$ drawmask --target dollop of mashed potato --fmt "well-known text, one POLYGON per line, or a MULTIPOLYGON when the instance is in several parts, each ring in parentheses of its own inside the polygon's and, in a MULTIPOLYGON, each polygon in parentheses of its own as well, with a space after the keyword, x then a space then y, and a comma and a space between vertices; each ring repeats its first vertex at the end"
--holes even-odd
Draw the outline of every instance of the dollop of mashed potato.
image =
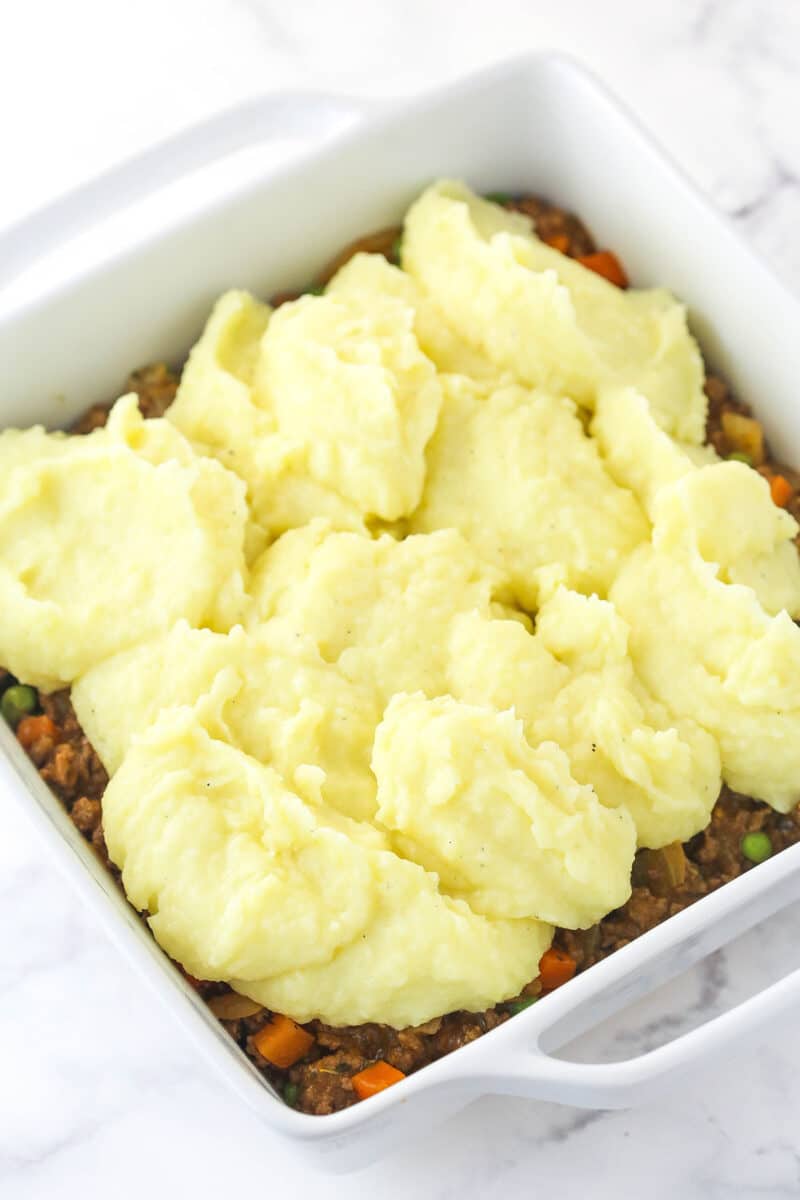
POLYGON ((428 448, 427 480, 421 503, 410 523, 411 529, 426 532, 448 527, 458 528, 485 561, 495 564, 506 586, 508 597, 530 611, 537 607, 541 572, 549 575, 557 562, 571 587, 605 595, 622 562, 635 546, 649 536, 649 526, 632 492, 616 484, 606 470, 593 440, 586 435, 571 399, 509 384, 486 388, 463 376, 444 376, 444 404, 437 431, 428 448))
POLYGON ((171 626, 179 616, 196 625, 225 629, 239 616, 244 593, 243 539, 246 514, 244 490, 235 477, 209 460, 197 457, 185 439, 166 421, 142 421, 134 395, 119 400, 106 427, 82 439, 36 429, 0 434, 0 469, 4 483, 0 505, 0 658, 19 678, 48 690, 67 683, 109 655, 171 626))
MULTIPOLYGON (((785 610, 771 617, 752 587, 725 580, 724 561, 731 556, 739 563, 743 549, 755 547, 757 553, 768 545, 776 524, 769 509, 761 510, 767 483, 742 463, 728 462, 702 468, 661 489, 655 502, 652 543, 640 547, 622 569, 611 590, 611 600, 630 625, 630 657, 644 685, 678 717, 691 717, 711 732, 720 747, 723 779, 734 790, 767 802, 780 811, 788 811, 800 800, 800 630, 785 610)), ((784 533, 790 536, 798 526, 788 514, 775 510, 784 533)))
POLYGON ((458 182, 444 181, 429 188, 410 209, 404 227, 403 266, 428 293, 458 335, 502 370, 509 371, 521 382, 568 394, 577 402, 593 409, 598 385, 613 382, 633 384, 646 394, 656 419, 672 435, 697 444, 703 440, 706 409, 701 355, 687 328, 685 309, 666 290, 623 291, 536 238, 527 218, 479 198, 458 182))
POLYGON ((631 488, 653 519, 661 489, 692 474, 681 494, 690 511, 699 551, 704 560, 717 562, 723 582, 740 583, 753 589, 763 607, 774 616, 786 609, 792 617, 800 617, 800 559, 793 541, 798 528, 792 516, 772 502, 766 481, 756 473, 733 463, 722 467, 713 449, 676 443, 659 429, 643 396, 632 389, 607 388, 600 393, 592 430, 610 473, 619 484, 631 488), (716 472, 693 475, 697 467, 720 464, 716 472))
POLYGON ((387 261, 382 255, 359 253, 340 269, 325 289, 328 295, 351 297, 367 309, 379 304, 389 295, 404 301, 414 314, 414 328, 421 349, 441 373, 451 373, 469 377, 474 380, 497 381, 505 377, 509 382, 512 377, 506 372, 501 372, 489 358, 463 339, 449 326, 443 313, 431 296, 421 288, 410 274, 387 261))
POLYGON ((429 695, 438 695, 447 688, 448 632, 457 613, 475 611, 488 618, 492 612, 496 574, 455 530, 442 530, 430 535, 415 535, 399 541, 386 533, 374 539, 332 530, 324 523, 318 522, 283 536, 254 567, 250 590, 254 605, 249 617, 251 628, 272 617, 282 618, 297 634, 311 638, 325 661, 336 665, 344 676, 373 686, 384 707, 397 692, 423 689, 429 695))
POLYGON ((262 341, 256 374, 256 391, 274 414, 278 433, 307 447, 307 470, 311 477, 351 501, 362 513, 393 521, 412 512, 420 500, 425 470, 424 449, 435 428, 441 403, 440 386, 433 364, 421 353, 414 331, 414 312, 409 304, 388 294, 368 305, 360 303, 358 294, 335 293, 284 304, 271 320, 262 341))
POLYGON ((394 520, 410 513, 418 504, 424 480, 426 445, 436 426, 442 399, 435 365, 421 352, 414 330, 415 312, 403 297, 386 292, 367 296, 343 290, 328 296, 305 296, 274 313, 243 292, 226 293, 218 303, 199 342, 191 354, 169 417, 201 450, 212 453, 246 481, 256 527, 264 535, 274 535, 323 515, 340 528, 363 530, 366 517, 394 520))
POLYGON ((346 820, 322 804, 308 805, 286 787, 278 772, 207 734, 189 709, 169 709, 131 747, 104 797, 104 828, 110 855, 121 866, 126 893, 137 907, 147 909, 154 934, 167 951, 204 978, 230 979, 239 991, 304 1021, 318 1017, 332 1024, 371 1021, 413 1026, 460 1005, 479 1010, 500 998, 515 995, 532 975, 553 931, 539 921, 492 921, 440 892, 436 876, 392 853, 374 827, 346 820))
POLYGON ((687 840, 706 826, 722 783, 788 810, 800 791, 800 572, 794 519, 774 505, 763 478, 702 445, 706 411, 700 358, 681 305, 664 290, 620 290, 536 238, 528 221, 445 181, 428 189, 407 213, 401 268, 376 255, 356 254, 325 288, 274 310, 242 290, 222 295, 191 354, 167 419, 142 421, 132 396, 118 401, 107 427, 81 439, 36 429, 0 433, 0 663, 44 689, 71 684, 74 710, 112 777, 102 805, 106 840, 132 903, 144 911, 159 942, 196 977, 219 980, 300 1022, 417 1024, 454 1009, 481 1010, 517 994, 534 975, 555 926, 587 928, 627 900, 634 849, 687 840))
POLYGON ((585 929, 628 899, 636 832, 628 811, 605 809, 590 787, 574 782, 566 755, 553 743, 543 742, 534 749, 526 741, 521 722, 510 713, 466 705, 447 697, 428 701, 424 696, 399 694, 392 699, 376 732, 372 764, 378 783, 378 820, 393 833, 393 843, 402 854, 436 872, 449 894, 464 897, 474 910, 496 917, 536 916, 553 924, 585 929), (487 824, 487 811, 496 814, 487 824))
POLYGON ((552 740, 566 752, 574 779, 591 786, 604 805, 627 808, 635 823, 639 845, 654 848, 691 837, 706 825, 720 788, 720 759, 716 742, 698 721, 676 718, 639 683, 628 654, 628 627, 609 603, 560 588, 539 610, 535 637, 513 621, 479 621, 470 613, 454 623, 450 648, 449 690, 456 697, 473 704, 489 704, 500 710, 512 708, 522 721, 530 745, 552 740))
POLYGON ((661 429, 654 417, 647 399, 637 388, 612 385, 600 388, 597 398, 591 433, 610 475, 619 485, 630 489, 640 501, 648 516, 652 516, 654 499, 661 488, 691 472, 695 467, 715 462, 717 458, 712 446, 696 446, 673 439, 661 429))

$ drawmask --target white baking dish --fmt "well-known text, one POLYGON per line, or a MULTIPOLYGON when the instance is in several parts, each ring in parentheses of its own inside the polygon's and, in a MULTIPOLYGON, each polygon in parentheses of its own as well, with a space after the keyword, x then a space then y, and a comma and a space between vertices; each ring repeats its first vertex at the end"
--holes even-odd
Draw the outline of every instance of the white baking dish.
MULTIPOLYGON (((599 239, 619 251, 635 282, 666 284, 687 302, 706 352, 762 417, 773 444, 788 461, 800 462, 798 305, 608 94, 578 66, 548 54, 515 61, 400 106, 372 114, 343 99, 305 95, 264 98, 190 131, 41 212, 0 238, 0 285, 65 239, 160 185, 227 151, 286 131, 326 133, 327 143, 212 202, 199 202, 193 215, 106 256, 102 263, 51 280, 35 300, 8 302, 0 320, 0 354, 4 378, 0 424, 65 423, 94 401, 112 396, 129 369, 160 357, 178 361, 198 334, 213 299, 227 287, 243 285, 265 295, 303 281, 343 243, 365 231, 392 223, 427 180, 442 174, 463 177, 478 189, 537 191, 582 214, 599 239)), ((0 786, 21 802, 69 876, 120 945, 232 1087, 273 1127, 340 1169, 367 1162, 484 1093, 504 1092, 586 1107, 623 1107, 636 1102, 664 1078, 768 1021, 800 999, 800 972, 795 972, 726 1014, 650 1053, 623 1063, 588 1065, 559 1060, 552 1051, 800 895, 800 845, 769 861, 647 934, 495 1031, 421 1071, 370 1101, 325 1118, 302 1115, 283 1105, 168 962, 4 726, 0 731, 0 786)))

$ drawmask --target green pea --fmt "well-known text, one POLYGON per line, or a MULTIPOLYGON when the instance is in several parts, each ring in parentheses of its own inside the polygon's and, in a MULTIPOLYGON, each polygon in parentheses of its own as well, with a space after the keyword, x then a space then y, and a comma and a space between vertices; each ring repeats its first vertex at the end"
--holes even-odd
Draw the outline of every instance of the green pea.
POLYGON ((295 1107, 297 1103, 299 1092, 299 1088, 297 1084, 292 1082, 287 1082, 283 1089, 283 1096, 286 1103, 290 1106, 295 1107))
POLYGON ((322 284, 311 284, 304 289, 304 294, 307 294, 317 296, 323 295, 325 291, 325 286, 322 284))
POLYGON ((402 253, 403 239, 402 234, 397 236, 392 244, 390 255, 390 260, 400 265, 402 261, 402 253))
POLYGON ((736 461, 741 462, 751 467, 753 466, 753 460, 746 452, 736 451, 731 453, 727 457, 728 461, 736 461))
POLYGON ((508 1010, 510 1014, 515 1015, 531 1006, 537 1001, 538 997, 534 996, 527 997, 524 997, 508 1005, 508 1010))
POLYGON ((29 686, 17 684, 7 689, 0 700, 0 709, 5 720, 12 726, 16 726, 23 716, 32 713, 36 710, 38 697, 35 689, 29 686))
POLYGON ((485 193, 484 199, 502 206, 508 204, 513 200, 513 196, 511 194, 502 192, 485 193))
POLYGON ((758 864, 763 862, 771 856, 773 852, 772 842, 768 834, 762 831, 747 833, 741 840, 740 846, 743 856, 753 863, 758 864))

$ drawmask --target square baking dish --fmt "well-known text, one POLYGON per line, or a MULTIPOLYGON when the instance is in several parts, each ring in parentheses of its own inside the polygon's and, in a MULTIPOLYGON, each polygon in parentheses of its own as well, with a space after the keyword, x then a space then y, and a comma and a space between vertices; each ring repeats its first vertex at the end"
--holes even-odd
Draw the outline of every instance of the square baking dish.
MULTIPOLYGON (((42 210, 0 236, 0 356, 4 375, 0 425, 66 425, 90 404, 111 397, 129 369, 157 358, 178 363, 198 335, 214 299, 231 286, 267 295, 303 282, 342 245, 365 231, 394 223, 423 186, 438 175, 462 177, 479 191, 538 192, 582 215, 602 243, 618 250, 636 285, 666 285, 686 303, 706 356, 755 407, 774 449, 783 460, 800 464, 800 414, 796 402, 800 306, 614 99, 583 68, 560 56, 545 54, 514 60, 401 105, 378 106, 313 93, 261 97, 180 134, 42 210), (197 194, 190 218, 167 211, 155 230, 134 234, 94 263, 47 275, 35 298, 21 301, 2 289, 44 254, 165 186, 233 151, 290 133, 317 139, 290 166, 270 169, 210 199, 197 194)), ((0 789, 23 805, 61 866, 117 943, 236 1092, 272 1127, 334 1170, 363 1165, 485 1093, 506 1093, 590 1108, 624 1107, 640 1101, 663 1080, 772 1019, 800 999, 800 971, 790 974, 729 1012, 639 1058, 611 1064, 577 1064, 556 1057, 553 1051, 800 895, 800 844, 773 858, 645 934, 512 1020, 364 1103, 322 1118, 301 1114, 285 1106, 163 954, 4 725, 0 722, 0 789)))

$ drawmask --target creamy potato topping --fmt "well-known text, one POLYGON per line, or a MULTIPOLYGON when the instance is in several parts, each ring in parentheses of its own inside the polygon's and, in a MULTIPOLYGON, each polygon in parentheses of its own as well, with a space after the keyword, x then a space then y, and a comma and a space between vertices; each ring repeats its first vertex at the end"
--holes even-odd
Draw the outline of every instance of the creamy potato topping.
POLYGON ((0 659, 24 682, 50 689, 69 684, 79 721, 112 777, 103 802, 104 835, 131 902, 145 911, 158 942, 194 976, 221 981, 297 1021, 415 1025, 454 1009, 480 1011, 521 992, 557 926, 586 929, 628 899, 634 851, 686 841, 706 826, 723 781, 784 811, 797 802, 800 755, 800 566, 793 542, 798 528, 757 473, 706 448, 702 362, 681 304, 665 290, 623 290, 536 238, 528 221, 447 180, 426 190, 406 215, 401 268, 374 254, 356 254, 324 289, 273 309, 241 290, 222 295, 190 356, 167 418, 143 422, 132 396, 118 401, 107 427, 80 439, 38 429, 0 433, 0 659))

